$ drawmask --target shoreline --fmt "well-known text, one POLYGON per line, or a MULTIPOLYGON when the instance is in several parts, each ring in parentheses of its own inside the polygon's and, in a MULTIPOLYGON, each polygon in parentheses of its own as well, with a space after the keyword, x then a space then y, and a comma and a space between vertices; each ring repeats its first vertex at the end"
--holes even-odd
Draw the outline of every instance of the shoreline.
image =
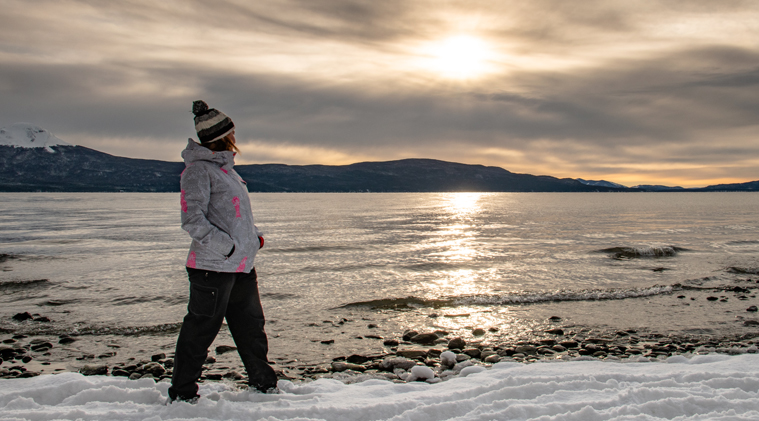
MULTIPOLYGON (((678 355, 688 356, 714 353, 734 355, 759 352, 759 332, 717 336, 711 335, 661 334, 630 329, 617 331, 592 329, 579 326, 562 326, 544 330, 539 337, 534 332, 529 338, 508 342, 477 339, 477 335, 468 341, 441 331, 433 332, 405 331, 402 337, 383 340, 384 352, 343 355, 314 364, 270 356, 270 360, 280 379, 296 382, 305 382, 322 378, 332 378, 348 383, 370 378, 378 378, 398 382, 425 380, 432 383, 453 377, 469 365, 487 367, 499 362, 513 362, 527 364, 543 361, 601 360, 625 362, 637 362, 659 360, 678 355), (410 370, 416 366, 426 366, 431 370, 424 379, 413 376, 410 370)), ((88 353, 72 359, 54 357, 50 351, 63 348, 79 339, 75 336, 61 335, 55 340, 48 337, 3 334, 0 345, 0 379, 30 378, 45 374, 77 372, 87 375, 122 376, 134 380, 148 377, 158 381, 169 378, 173 367, 173 353, 154 352, 149 359, 130 355, 121 355, 118 362, 108 359, 116 357, 118 346, 113 344, 114 352, 107 352, 97 356, 88 353)), ((232 381, 239 387, 246 388, 244 369, 234 346, 221 345, 210 349, 200 382, 232 381)))

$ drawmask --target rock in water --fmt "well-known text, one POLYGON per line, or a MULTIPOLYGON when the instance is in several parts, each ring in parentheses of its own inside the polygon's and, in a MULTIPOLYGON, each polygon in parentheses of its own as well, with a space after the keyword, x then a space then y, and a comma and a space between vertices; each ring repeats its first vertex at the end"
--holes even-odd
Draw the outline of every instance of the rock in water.
POLYGON ((33 319, 33 317, 30 313, 26 312, 24 313, 19 313, 12 316, 12 319, 16 321, 23 321, 31 319, 33 319))
POLYGON ((757 312, 758 310, 757 306, 752 305, 746 309, 746 311, 751 312, 757 312))
POLYGON ((85 376, 98 375, 106 375, 108 372, 108 367, 103 364, 95 364, 91 365, 87 364, 80 368, 79 372, 85 376))

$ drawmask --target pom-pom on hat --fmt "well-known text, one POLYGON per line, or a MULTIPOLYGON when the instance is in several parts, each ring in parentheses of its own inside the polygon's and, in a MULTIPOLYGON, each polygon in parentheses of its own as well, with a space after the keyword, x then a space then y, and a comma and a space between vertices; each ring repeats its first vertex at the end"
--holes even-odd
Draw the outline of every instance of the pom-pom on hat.
POLYGON ((224 137, 233 131, 235 126, 231 119, 222 112, 212 108, 209 109, 208 105, 202 100, 193 101, 193 107, 192 111, 195 116, 194 119, 196 131, 201 144, 210 143, 215 141, 224 137))

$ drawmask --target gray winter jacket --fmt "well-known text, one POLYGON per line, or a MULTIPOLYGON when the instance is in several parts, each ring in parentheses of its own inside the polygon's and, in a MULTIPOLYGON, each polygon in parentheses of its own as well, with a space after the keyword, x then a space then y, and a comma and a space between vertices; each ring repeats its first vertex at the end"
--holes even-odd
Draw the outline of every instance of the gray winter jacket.
POLYGON ((189 139, 188 146, 182 153, 186 166, 181 177, 181 214, 182 228, 190 234, 192 241, 186 265, 187 267, 220 272, 250 272, 254 265, 254 258, 260 246, 258 236, 263 235, 254 224, 248 192, 245 181, 234 171, 234 155, 232 151, 214 152, 189 139))

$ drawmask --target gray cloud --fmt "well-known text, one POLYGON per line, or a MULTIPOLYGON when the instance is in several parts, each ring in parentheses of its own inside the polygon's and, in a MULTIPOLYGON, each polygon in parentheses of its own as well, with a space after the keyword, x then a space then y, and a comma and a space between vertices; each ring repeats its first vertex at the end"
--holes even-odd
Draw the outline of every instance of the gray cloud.
MULTIPOLYGON (((388 2, 284 0, 264 3, 191 1, 168 5, 139 1, 117 2, 106 7, 97 1, 67 3, 83 21, 70 21, 12 1, 0 22, 0 126, 26 120, 44 126, 66 140, 129 156, 174 160, 192 132, 191 100, 202 98, 232 116, 238 127, 239 140, 261 147, 261 154, 244 154, 247 161, 289 159, 275 152, 278 147, 326 151, 323 156, 382 160, 416 156, 501 166, 514 171, 589 178, 626 173, 631 178, 680 172, 681 178, 700 180, 705 172, 715 179, 743 177, 750 181, 759 147, 759 128, 755 123, 759 102, 759 47, 721 37, 711 40, 695 33, 693 42, 676 41, 662 22, 679 16, 708 21, 714 15, 757 11, 752 3, 733 1, 714 6, 712 2, 638 2, 627 4, 593 1, 574 3, 550 1, 518 2, 388 2), (431 37, 440 29, 455 30, 458 16, 469 16, 467 23, 513 54, 544 54, 560 61, 583 57, 583 65, 531 68, 525 63, 468 83, 444 83, 418 72, 390 73, 379 64, 407 59, 406 42, 431 37), (242 54, 244 47, 254 64, 258 55, 278 59, 277 47, 282 49, 282 66, 304 66, 296 71, 276 71, 278 62, 259 62, 267 67, 224 66, 207 59, 226 28, 238 37, 218 46, 242 54), (352 55, 368 73, 348 72, 352 55), (631 54, 619 55, 615 46, 633 48, 631 54), (92 27, 81 25, 90 18, 92 27)), ((63 14, 59 2, 47 4, 63 14)), ((304 164, 307 154, 291 161, 304 164)))

